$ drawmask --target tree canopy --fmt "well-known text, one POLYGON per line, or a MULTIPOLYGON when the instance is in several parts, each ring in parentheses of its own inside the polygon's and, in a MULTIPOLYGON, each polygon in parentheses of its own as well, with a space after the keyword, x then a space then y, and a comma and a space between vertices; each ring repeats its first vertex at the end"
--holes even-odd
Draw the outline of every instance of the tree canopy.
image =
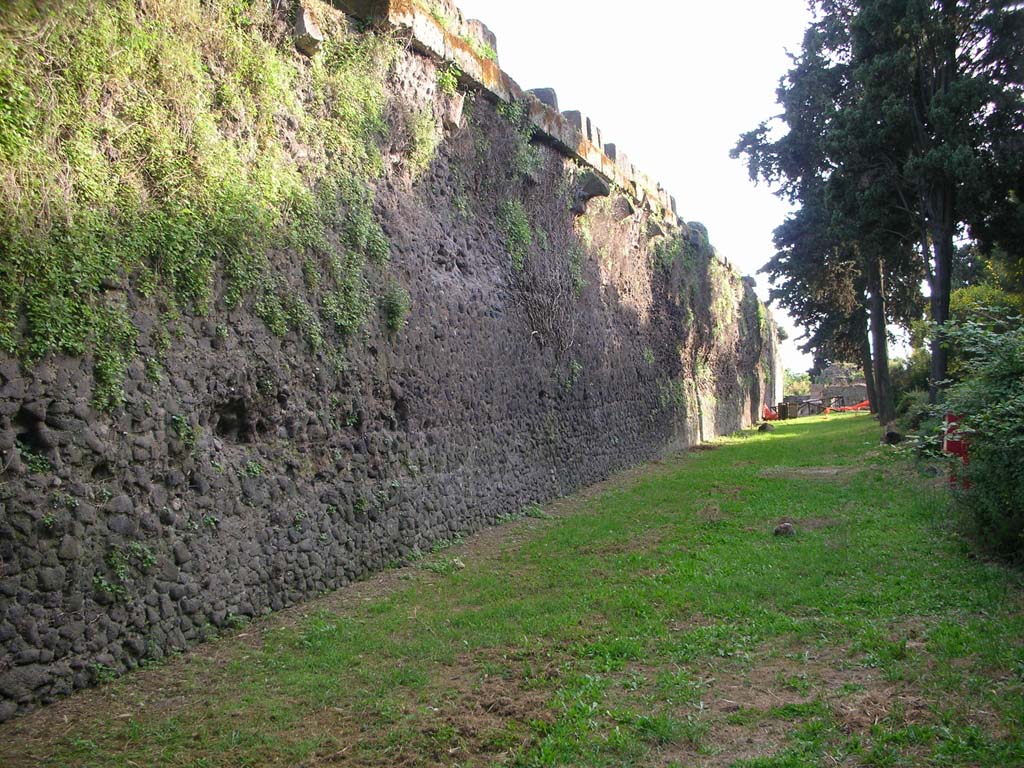
MULTIPOLYGON (((940 326, 949 318, 952 274, 958 242, 968 239, 1019 274, 1024 243, 1024 209, 1020 198, 1024 177, 1024 119, 1022 45, 1024 41, 1024 3, 1000 0, 814 0, 815 16, 776 93, 783 113, 740 137, 732 156, 745 156, 752 179, 766 181, 800 208, 775 231, 777 254, 764 268, 773 282, 772 296, 806 328, 806 346, 820 357, 864 361, 866 376, 874 370, 882 418, 891 416, 891 395, 887 395, 886 326, 891 323, 909 324, 922 313, 921 282, 928 279, 931 320, 940 326), (867 354, 866 319, 871 325, 873 365, 867 354)), ((930 351, 932 395, 947 375, 946 350, 938 333, 930 351)))

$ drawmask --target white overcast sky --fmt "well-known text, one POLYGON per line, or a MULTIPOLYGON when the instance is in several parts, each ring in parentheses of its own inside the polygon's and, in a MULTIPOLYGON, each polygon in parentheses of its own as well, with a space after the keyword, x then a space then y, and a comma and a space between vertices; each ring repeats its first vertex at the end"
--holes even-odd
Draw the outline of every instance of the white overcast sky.
MULTIPOLYGON (((637 0, 624 4, 544 0, 456 0, 466 17, 480 19, 497 35, 500 66, 524 88, 552 87, 557 91, 560 110, 578 109, 590 116, 602 130, 606 142, 616 143, 640 169, 662 183, 676 199, 683 220, 706 223, 713 245, 741 271, 757 278, 759 295, 767 297, 766 277, 755 273, 773 255, 772 230, 784 220, 788 207, 763 185, 753 186, 743 162, 728 157, 740 134, 779 112, 774 90, 790 63, 785 51, 797 52, 810 17, 805 0, 680 0, 665 2, 637 0)), ((797 351, 794 340, 800 333, 778 307, 772 311, 791 337, 783 346, 784 366, 800 371, 810 367, 811 359, 797 351)))

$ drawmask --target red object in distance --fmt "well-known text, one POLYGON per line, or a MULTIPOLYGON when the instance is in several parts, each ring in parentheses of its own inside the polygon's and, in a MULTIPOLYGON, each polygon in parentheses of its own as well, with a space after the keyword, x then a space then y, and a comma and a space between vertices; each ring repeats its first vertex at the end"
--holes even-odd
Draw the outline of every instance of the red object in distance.
MULTIPOLYGON (((960 429, 961 416, 947 412, 945 416, 943 434, 943 452, 960 458, 962 466, 967 466, 969 462, 968 457, 968 442, 960 429)), ((966 477, 959 482, 955 470, 950 473, 949 483, 951 487, 959 486, 966 490, 971 486, 966 477)))
POLYGON ((870 409, 870 404, 868 400, 865 400, 861 402, 850 406, 835 407, 831 409, 836 412, 858 412, 868 410, 870 409))

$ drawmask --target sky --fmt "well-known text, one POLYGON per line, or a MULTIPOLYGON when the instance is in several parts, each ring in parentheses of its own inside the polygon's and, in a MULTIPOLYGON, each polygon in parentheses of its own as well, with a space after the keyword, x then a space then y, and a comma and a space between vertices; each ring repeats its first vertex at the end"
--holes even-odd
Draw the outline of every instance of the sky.
MULTIPOLYGON (((739 136, 780 111, 774 97, 778 81, 791 65, 786 51, 796 53, 810 17, 805 0, 699 0, 636 0, 621 4, 547 0, 455 0, 466 17, 482 20, 496 35, 500 66, 524 88, 554 87, 561 111, 577 109, 590 116, 601 129, 607 143, 615 143, 641 170, 660 182, 676 198, 681 218, 704 223, 716 248, 743 274, 754 276, 761 299, 767 299, 767 276, 755 274, 773 255, 772 230, 784 220, 790 208, 765 186, 751 183, 744 162, 728 157, 739 136)), ((784 366, 801 372, 812 365, 811 357, 798 352, 794 339, 801 333, 778 306, 771 311, 791 337, 783 345, 784 366)))

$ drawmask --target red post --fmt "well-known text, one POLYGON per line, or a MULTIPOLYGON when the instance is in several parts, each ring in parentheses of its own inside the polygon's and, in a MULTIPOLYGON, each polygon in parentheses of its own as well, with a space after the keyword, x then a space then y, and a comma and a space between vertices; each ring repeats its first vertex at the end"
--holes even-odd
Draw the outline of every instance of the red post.
MULTIPOLYGON (((943 452, 951 455, 960 457, 963 466, 968 466, 968 443, 964 435, 960 431, 961 416, 947 412, 945 416, 943 434, 943 452)), ((951 471, 949 482, 951 487, 957 487, 958 483, 955 471, 951 471)), ((970 487, 969 481, 964 479, 960 486, 965 490, 970 487)))

